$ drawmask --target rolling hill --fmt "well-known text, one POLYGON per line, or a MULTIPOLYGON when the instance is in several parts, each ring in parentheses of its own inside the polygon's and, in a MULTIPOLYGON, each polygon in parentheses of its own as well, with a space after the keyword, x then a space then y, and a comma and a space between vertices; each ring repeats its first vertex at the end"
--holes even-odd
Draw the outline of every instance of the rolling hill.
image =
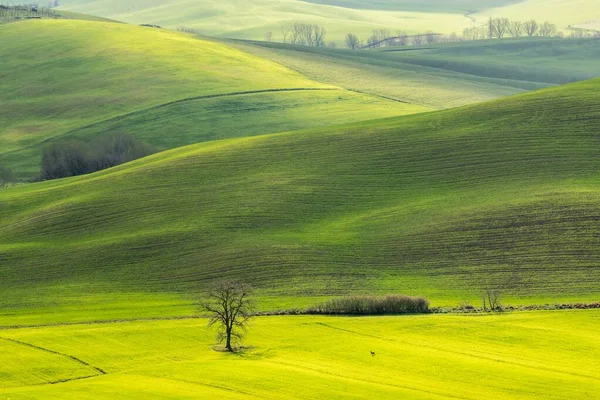
POLYGON ((264 309, 307 305, 322 297, 361 292, 374 293, 398 292, 429 297, 437 305, 453 305, 462 300, 476 301, 484 287, 499 287, 508 301, 522 303, 552 301, 595 300, 599 294, 598 239, 599 197, 597 152, 600 80, 592 80, 457 109, 320 129, 209 142, 168 151, 89 176, 17 187, 0 192, 0 218, 1 300, 5 310, 68 309, 73 305, 88 318, 111 304, 112 314, 184 314, 186 301, 213 280, 226 277, 243 279, 258 286, 264 309))
POLYGON ((401 30, 415 33, 433 30, 443 33, 460 32, 474 23, 484 23, 489 16, 527 20, 533 18, 540 20, 549 20, 558 25, 561 30, 588 20, 600 18, 600 6, 596 0, 554 0, 550 1, 528 0, 521 1, 509 0, 454 0, 450 1, 428 0, 404 0, 400 1, 380 0, 365 1, 347 0, 312 0, 308 2, 296 0, 254 0, 250 1, 228 0, 216 3, 208 0, 155 0, 140 2, 125 2, 114 0, 66 0, 61 3, 63 9, 107 17, 128 22, 141 23, 154 23, 173 28, 184 25, 198 29, 205 35, 262 40, 266 32, 272 32, 275 41, 281 41, 280 27, 294 22, 317 23, 326 27, 329 39, 341 43, 346 32, 354 32, 364 37, 370 35, 373 29, 387 28, 394 32, 401 30), (478 12, 468 16, 468 12, 478 12))
POLYGON ((203 40, 166 30, 120 24, 67 20, 42 20, 0 25, 0 104, 0 162, 9 166, 20 179, 29 179, 38 175, 41 148, 53 140, 64 140, 75 137, 86 140, 82 130, 93 130, 94 134, 111 133, 127 133, 139 135, 162 150, 211 139, 242 136, 259 133, 269 133, 393 116, 423 111, 428 109, 352 92, 332 85, 318 83, 276 63, 209 40, 203 40), (154 125, 139 124, 140 118, 154 125), (156 113, 161 113, 161 121, 156 120, 156 113), (133 124, 122 124, 131 119, 133 124))
POLYGON ((245 51, 277 62, 318 81, 354 90, 438 109, 455 107, 475 103, 539 88, 593 78, 600 75, 600 41, 593 39, 527 39, 523 38, 450 44, 429 45, 418 49, 392 47, 369 51, 358 51, 319 49, 264 42, 232 41, 226 42, 245 51))

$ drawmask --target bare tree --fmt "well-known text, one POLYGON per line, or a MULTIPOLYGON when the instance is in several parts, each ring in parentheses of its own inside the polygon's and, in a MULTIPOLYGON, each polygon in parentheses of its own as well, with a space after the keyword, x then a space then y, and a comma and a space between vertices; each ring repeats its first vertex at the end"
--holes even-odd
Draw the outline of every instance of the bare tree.
POLYGON ((501 295, 500 291, 487 288, 483 291, 482 296, 483 307, 484 311, 490 311, 494 312, 503 310, 501 304, 501 295))
POLYGON ((516 38, 518 37, 522 37, 523 35, 523 23, 519 21, 511 21, 508 25, 507 29, 511 36, 516 38))
POLYGON ((490 26, 491 34, 490 38, 496 37, 499 38, 503 38, 509 28, 510 22, 507 18, 496 18, 494 19, 490 19, 490 26))
POLYGON ((434 32, 430 31, 428 31, 425 35, 425 42, 428 44, 432 44, 436 42, 437 41, 437 37, 434 32))
POLYGON ((408 34, 406 32, 398 31, 397 34, 399 43, 401 46, 405 46, 408 44, 409 40, 408 34))
POLYGON ((216 285, 209 295, 207 301, 201 304, 201 309, 210 314, 209 326, 218 325, 219 331, 217 339, 221 342, 225 341, 225 347, 229 352, 233 352, 232 339, 241 339, 246 331, 249 321, 252 316, 253 304, 251 299, 252 289, 249 285, 233 281, 223 281, 216 285))
POLYGON ((550 37, 556 35, 557 31, 557 29, 556 25, 550 23, 550 22, 546 21, 540 26, 539 30, 540 36, 546 37, 550 37))
POLYGON ((326 34, 326 30, 325 28, 318 25, 312 25, 312 32, 309 32, 309 34, 312 38, 312 46, 315 47, 325 47, 326 45, 325 38, 326 34))
POLYGON ((418 46, 422 45, 423 43, 423 36, 422 34, 418 34, 413 36, 412 35, 412 39, 413 45, 418 46))
POLYGON ((264 35, 264 41, 266 42, 270 42, 272 41, 273 33, 271 32, 266 32, 264 35))
POLYGON ((281 31, 283 39, 283 42, 284 44, 287 43, 287 38, 290 32, 290 28, 285 26, 281 26, 281 31))
POLYGON ((353 50, 357 49, 361 47, 361 43, 359 38, 356 34, 350 33, 349 32, 346 36, 345 41, 347 47, 353 50))
POLYGON ((534 19, 527 21, 523 24, 523 28, 526 34, 530 37, 535 36, 538 31, 539 27, 538 23, 534 19))

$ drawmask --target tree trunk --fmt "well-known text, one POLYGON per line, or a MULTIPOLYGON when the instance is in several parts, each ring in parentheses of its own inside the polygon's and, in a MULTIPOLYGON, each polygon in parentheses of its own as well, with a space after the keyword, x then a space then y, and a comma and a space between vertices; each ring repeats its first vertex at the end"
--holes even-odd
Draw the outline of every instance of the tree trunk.
POLYGON ((227 329, 226 334, 226 348, 229 352, 233 352, 233 350, 231 346, 231 330, 227 329))

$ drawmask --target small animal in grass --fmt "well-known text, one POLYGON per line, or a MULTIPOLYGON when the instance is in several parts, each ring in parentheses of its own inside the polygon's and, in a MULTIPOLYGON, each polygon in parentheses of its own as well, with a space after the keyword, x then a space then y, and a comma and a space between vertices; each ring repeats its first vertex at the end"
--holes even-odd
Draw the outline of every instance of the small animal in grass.
POLYGON ((373 351, 370 351, 371 355, 371 356, 375 356, 377 354, 373 351))

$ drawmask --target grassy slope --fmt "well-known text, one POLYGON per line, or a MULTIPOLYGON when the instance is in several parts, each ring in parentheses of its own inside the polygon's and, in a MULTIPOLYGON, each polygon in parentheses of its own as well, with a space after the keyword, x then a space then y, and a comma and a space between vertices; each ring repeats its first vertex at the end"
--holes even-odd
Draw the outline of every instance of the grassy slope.
POLYGON ((354 292, 402 292, 430 297, 436 304, 454 304, 463 299, 476 300, 483 286, 496 286, 516 302, 594 300, 600 294, 598 260, 598 224, 599 195, 597 153, 599 81, 595 80, 471 107, 321 130, 212 142, 171 151, 90 176, 14 188, 0 192, 0 256, 2 260, 2 301, 6 310, 74 304, 88 296, 99 306, 114 293, 139 294, 142 304, 152 292, 192 294, 214 278, 238 276, 259 286, 266 308, 306 304, 310 298, 354 292))
POLYGON ((205 34, 241 38, 262 39, 265 32, 272 31, 274 40, 280 40, 281 36, 280 27, 297 21, 320 24, 326 27, 329 39, 341 42, 348 31, 353 31, 363 35, 371 34, 372 29, 386 27, 393 30, 402 29, 414 32, 435 28, 446 31, 460 31, 471 22, 463 16, 464 12, 450 13, 438 12, 434 13, 430 10, 402 11, 370 10, 346 8, 311 3, 295 0, 251 0, 253 1, 231 0, 217 2, 206 0, 179 0, 168 2, 161 0, 155 0, 132 4, 116 0, 93 1, 89 0, 67 0, 62 3, 62 9, 98 15, 134 23, 156 23, 173 28, 182 25, 197 28, 205 34))
POLYGON ((596 0, 553 0, 549 1, 529 0, 518 2, 501 0, 497 1, 421 1, 409 0, 401 2, 383 0, 374 2, 370 8, 367 2, 332 0, 316 0, 312 3, 295 0, 253 0, 249 3, 241 0, 229 0, 216 3, 208 0, 178 0, 172 1, 154 0, 131 4, 116 0, 66 0, 62 3, 64 9, 108 17, 134 23, 157 23, 171 28, 183 25, 195 27, 206 34, 248 39, 262 39, 265 32, 273 31, 274 40, 281 41, 280 26, 297 21, 321 24, 327 28, 330 39, 341 43, 345 34, 350 31, 366 37, 375 28, 387 27, 394 32, 399 29, 411 32, 434 30, 444 33, 459 32, 473 23, 463 15, 467 10, 482 11, 476 17, 481 24, 489 15, 511 17, 523 20, 534 18, 554 21, 561 29, 598 17, 600 6, 596 0))
POLYGON ((73 376, 99 375, 65 357, 55 356, 56 362, 51 369, 43 369, 43 360, 47 353, 0 340, 0 374, 4 373, 5 379, 0 381, 0 397, 14 399, 187 399, 208 398, 231 399, 254 398, 325 399, 515 399, 599 399, 600 375, 597 365, 600 354, 597 333, 600 311, 510 314, 502 316, 439 316, 388 318, 272 317, 256 319, 245 342, 251 347, 241 354, 233 355, 212 351, 213 333, 206 329, 206 320, 164 321, 54 327, 0 331, 0 335, 76 357, 104 370, 106 375, 54 385, 33 385, 44 381, 72 376, 72 369, 80 368, 73 376))
POLYGON ((540 21, 550 21, 558 25, 559 29, 563 30, 572 25, 577 25, 591 19, 596 19, 600 18, 600 3, 594 0, 527 0, 522 2, 518 2, 504 7, 485 10, 478 14, 474 15, 478 22, 484 22, 490 16, 501 16, 515 19, 524 20, 534 18, 540 21))
POLYGON ((401 48, 388 48, 375 51, 324 50, 261 42, 231 42, 236 46, 248 52, 273 60, 316 80, 360 91, 436 108, 446 108, 479 102, 520 92, 525 89, 532 89, 600 76, 600 41, 592 39, 560 41, 531 39, 509 40, 499 41, 481 41, 466 43, 428 46, 424 49, 407 51, 401 48))
MULTIPOLYGON (((336 89, 332 86, 318 83, 273 62, 245 53, 222 44, 197 39, 169 31, 127 25, 60 20, 56 21, 29 21, 0 27, 0 37, 4 43, 0 51, 0 160, 12 167, 19 178, 31 177, 38 173, 41 144, 55 137, 65 138, 75 130, 94 124, 100 134, 98 123, 126 114, 155 107, 184 99, 253 91, 314 88, 336 89)), ((152 132, 144 131, 145 138, 164 149, 197 142, 211 135, 221 137, 242 136, 264 124, 264 133, 398 115, 424 110, 420 108, 338 90, 329 92, 303 92, 259 93, 247 98, 231 98, 231 107, 218 115, 213 112, 225 99, 188 102, 185 109, 174 107, 162 109, 165 119, 178 120, 178 140, 170 139, 169 147, 162 147, 165 134, 172 134, 166 126, 156 126, 152 132), (261 103, 266 108, 270 108, 271 116, 261 117, 265 110, 248 108, 248 103, 261 103), (194 113, 194 119, 183 123, 184 114, 194 113), (329 121, 326 113, 336 116, 329 121), (276 119, 273 110, 280 110, 276 119)), ((133 134, 140 133, 134 125, 118 129, 133 134)), ((147 119, 153 115, 153 110, 149 110, 147 119)))

